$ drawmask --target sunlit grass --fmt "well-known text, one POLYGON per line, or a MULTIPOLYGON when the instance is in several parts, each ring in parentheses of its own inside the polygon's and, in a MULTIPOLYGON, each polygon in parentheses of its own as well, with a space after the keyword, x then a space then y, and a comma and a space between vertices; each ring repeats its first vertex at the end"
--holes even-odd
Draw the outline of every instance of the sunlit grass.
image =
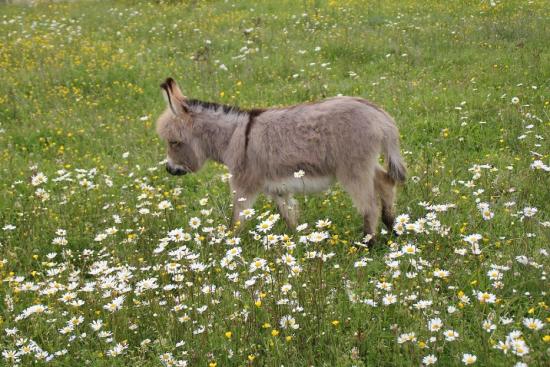
POLYGON ((548 5, 543 1, 417 2, 412 1, 156 2, 87 2, 43 3, 36 6, 0 5, 0 313, 2 365, 117 366, 197 365, 374 366, 463 365, 546 365, 550 346, 547 280, 549 231, 549 119, 550 41, 548 5), (398 121, 409 177, 397 200, 399 239, 380 233, 377 247, 369 253, 361 243, 361 221, 346 194, 337 187, 327 193, 299 198, 307 228, 291 233, 277 217, 274 205, 264 198, 255 205, 255 214, 238 235, 229 231, 230 199, 223 166, 212 164, 198 174, 170 178, 163 168, 164 148, 154 132, 154 121, 165 106, 158 85, 168 76, 174 76, 189 97, 248 107, 294 104, 340 94, 363 96, 382 106, 398 121))

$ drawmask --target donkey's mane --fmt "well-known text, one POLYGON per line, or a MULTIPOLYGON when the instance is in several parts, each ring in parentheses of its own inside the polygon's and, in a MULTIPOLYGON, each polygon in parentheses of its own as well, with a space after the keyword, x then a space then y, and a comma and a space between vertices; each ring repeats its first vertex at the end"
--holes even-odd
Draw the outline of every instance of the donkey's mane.
POLYGON ((242 109, 236 106, 232 106, 213 102, 197 100, 198 99, 188 99, 187 103, 191 109, 195 109, 199 107, 205 110, 209 110, 214 112, 222 110, 221 111, 226 114, 234 113, 237 114, 242 113, 244 114, 249 112, 248 110, 242 109))
POLYGON ((214 102, 205 101, 194 99, 188 99, 187 103, 191 110, 195 110, 200 109, 209 111, 213 112, 217 112, 221 111, 225 114, 237 114, 235 115, 243 114, 248 115, 253 118, 257 117, 257 116, 266 111, 263 109, 256 108, 250 109, 246 109, 235 106, 221 104, 214 102))

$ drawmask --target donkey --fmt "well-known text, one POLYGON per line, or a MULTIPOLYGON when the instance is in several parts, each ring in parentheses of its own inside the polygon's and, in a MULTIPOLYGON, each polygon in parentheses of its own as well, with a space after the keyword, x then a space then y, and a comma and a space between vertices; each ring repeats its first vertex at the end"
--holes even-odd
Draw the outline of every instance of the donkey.
POLYGON ((395 219, 393 209, 396 184, 405 182, 406 169, 399 150, 399 133, 394 121, 386 112, 365 99, 354 97, 336 97, 313 103, 306 103, 288 107, 244 110, 239 108, 191 99, 184 96, 177 84, 172 78, 167 78, 161 87, 168 106, 157 121, 157 132, 167 145, 167 171, 173 175, 181 175, 199 170, 208 158, 227 166, 231 175, 230 184, 233 194, 232 226, 238 223, 242 211, 253 206, 258 194, 262 192, 273 198, 283 218, 289 227, 293 228, 297 225, 299 208, 293 194, 324 191, 337 180, 350 195, 357 209, 364 218, 364 233, 370 245, 376 230, 381 210, 383 223, 391 230, 395 219), (384 154, 388 165, 387 172, 378 162, 380 152, 384 154))

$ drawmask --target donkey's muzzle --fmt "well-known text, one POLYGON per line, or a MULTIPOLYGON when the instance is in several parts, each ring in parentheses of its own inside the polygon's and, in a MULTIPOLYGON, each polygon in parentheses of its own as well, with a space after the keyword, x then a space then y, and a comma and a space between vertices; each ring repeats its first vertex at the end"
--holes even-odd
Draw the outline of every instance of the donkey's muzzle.
POLYGON ((179 175, 184 175, 188 173, 187 171, 181 168, 174 168, 167 164, 166 165, 166 171, 172 175, 181 176, 179 175))

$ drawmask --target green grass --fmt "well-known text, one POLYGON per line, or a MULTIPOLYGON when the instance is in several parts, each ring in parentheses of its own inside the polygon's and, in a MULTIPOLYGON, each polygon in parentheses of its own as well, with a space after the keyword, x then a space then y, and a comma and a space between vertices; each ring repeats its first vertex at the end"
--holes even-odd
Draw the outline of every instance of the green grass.
MULTIPOLYGON (((34 342, 53 357, 50 366, 160 366, 164 353, 171 353, 165 364, 236 366, 419 366, 426 355, 434 354, 441 366, 463 365, 463 353, 475 354, 478 366, 511 366, 522 360, 530 366, 545 366, 550 356, 548 279, 549 207, 548 172, 530 167, 536 159, 549 166, 550 12, 545 1, 450 2, 382 1, 189 1, 177 2, 91 1, 0 6, 0 350, 19 351, 20 366, 46 364, 38 348, 22 355, 34 342), (219 264, 228 249, 230 198, 223 167, 212 163, 195 175, 168 177, 163 168, 164 146, 154 133, 154 120, 166 108, 158 85, 169 75, 177 79, 186 96, 249 108, 293 104, 340 94, 362 96, 385 108, 399 124, 410 179, 399 190, 397 213, 410 215, 410 223, 427 219, 425 234, 410 229, 398 239, 382 234, 374 251, 360 247, 361 221, 346 194, 337 187, 327 193, 299 198, 307 229, 296 234, 277 221, 268 233, 249 233, 269 215, 251 220, 240 233, 242 256, 234 259, 234 271, 219 264), (530 350, 523 356, 493 348, 516 329, 530 350), (155 251, 169 231, 178 228, 191 235, 191 241, 167 244, 165 251, 155 251), (290 252, 303 271, 295 277, 278 259, 290 252), (299 241, 313 231, 327 231, 330 237, 318 243, 299 241), (475 255, 463 237, 478 232, 481 254, 475 255), (39 303, 49 311, 18 319, 24 309, 39 303), (170 252, 185 244, 197 259, 180 259, 170 252), (139 292, 137 282, 156 277, 159 288, 139 292), (103 307, 119 296, 126 296, 121 309, 111 313, 103 307), (455 205, 432 216, 422 203, 455 205), (252 273, 248 269, 256 256, 267 260, 266 268, 252 273), (59 331, 71 318, 81 316, 85 320, 64 334, 59 331), (283 328, 279 322, 285 314, 294 317, 299 328, 283 328), (476 200, 488 204, 494 217, 484 221, 476 200), (420 253, 395 257, 406 243, 414 244, 420 253), (59 298, 71 292, 84 303, 70 306, 59 298), (525 318, 543 321, 541 330, 531 330, 523 324, 525 318), (428 331, 428 321, 438 317, 444 322, 440 331, 428 331), (103 319, 106 338, 90 327, 91 321, 103 319), (496 295, 496 303, 480 303, 478 291, 496 295), (57 229, 66 229, 66 244, 53 243, 57 229), (502 277, 496 285, 486 272, 497 266, 502 277), (399 335, 414 331, 415 342, 398 343, 399 335), (128 347, 118 356, 107 355, 117 343, 128 347), (49 179, 35 186, 31 180, 40 171, 49 179), (89 273, 98 261, 106 261, 103 273, 89 273), (539 209, 534 216, 522 218, 525 206, 539 209), (193 216, 202 220, 200 229, 192 229, 188 223, 193 216), (444 330, 459 332, 456 341, 445 340, 444 330), (113 226, 116 230, 100 242, 94 238, 113 226), (413 307, 420 299, 433 302, 425 310, 413 307), (386 306, 382 301, 387 294, 396 295, 396 302, 386 306), (308 251, 334 255, 326 259, 308 256, 308 251), (329 227, 316 229, 317 220, 330 219, 329 227), (173 209, 158 210, 161 201, 168 200, 173 209), (486 319, 497 325, 495 330, 483 330, 486 319), (203 272, 192 268, 193 261, 207 265, 203 272), (170 264, 178 264, 180 276, 170 273, 170 264), (353 265, 365 257, 369 259, 365 268, 353 265), (380 281, 391 284, 392 290, 379 289, 380 281), (489 165, 475 176, 474 165, 489 165), (39 198, 39 187, 49 195, 46 201, 39 198), (272 247, 263 244, 274 236, 279 236, 272 247), (280 288, 287 283, 293 287, 286 295, 280 288), (202 292, 210 284, 216 287, 214 293, 202 292), (254 275, 258 277, 252 286, 244 283, 254 275), (438 279, 439 268, 451 273, 438 279), (18 328, 14 336, 3 330, 18 328), (464 257, 454 251, 466 248, 464 257), (109 276, 119 277, 111 286, 109 276), (125 269, 132 278, 122 279, 125 269)), ((255 206, 257 214, 275 213, 273 204, 263 197, 255 206)), ((14 362, 2 356, 0 366, 14 362)))

